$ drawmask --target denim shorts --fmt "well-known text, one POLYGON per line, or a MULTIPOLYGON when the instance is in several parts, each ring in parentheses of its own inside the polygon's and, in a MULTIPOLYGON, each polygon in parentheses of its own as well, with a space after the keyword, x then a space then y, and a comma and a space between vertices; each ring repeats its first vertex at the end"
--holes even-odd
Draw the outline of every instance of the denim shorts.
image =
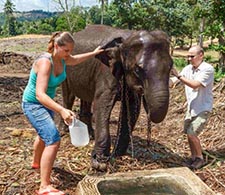
POLYGON ((184 133, 192 135, 199 135, 203 130, 203 129, 205 126, 210 115, 210 112, 206 111, 202 112, 196 116, 195 117, 191 117, 189 113, 186 114, 186 117, 184 123, 184 133))
POLYGON ((22 102, 22 108, 25 115, 27 117, 31 124, 35 129, 40 138, 43 140, 46 146, 54 144, 56 142, 60 141, 60 135, 58 130, 56 127, 54 120, 54 112, 46 107, 39 103, 22 102))

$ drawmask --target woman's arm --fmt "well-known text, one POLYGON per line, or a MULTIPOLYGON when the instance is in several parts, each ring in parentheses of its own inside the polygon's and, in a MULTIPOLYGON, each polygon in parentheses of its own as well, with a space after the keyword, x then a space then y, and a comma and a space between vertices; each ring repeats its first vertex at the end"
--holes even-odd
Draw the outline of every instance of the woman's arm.
POLYGON ((104 51, 104 50, 99 47, 101 46, 98 46, 94 51, 81 54, 73 55, 72 57, 72 55, 65 61, 67 65, 76 65, 84 61, 89 59, 90 58, 104 51))
POLYGON ((68 124, 72 122, 72 118, 76 115, 70 110, 66 109, 62 106, 56 102, 46 94, 49 79, 51 71, 51 62, 46 58, 42 58, 44 59, 40 59, 36 62, 35 69, 36 74, 37 72, 36 91, 36 97, 39 102, 48 108, 60 114, 64 120, 66 124, 68 124))

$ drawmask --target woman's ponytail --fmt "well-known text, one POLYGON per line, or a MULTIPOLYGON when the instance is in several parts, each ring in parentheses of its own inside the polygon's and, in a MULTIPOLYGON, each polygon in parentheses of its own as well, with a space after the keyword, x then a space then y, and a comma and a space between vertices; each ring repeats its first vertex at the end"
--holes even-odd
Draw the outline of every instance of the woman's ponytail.
POLYGON ((49 53, 53 53, 54 49, 54 47, 55 39, 61 35, 61 32, 57 32, 53 33, 48 43, 48 47, 47 50, 49 53))
POLYGON ((50 39, 48 43, 48 51, 49 53, 53 53, 54 49, 54 44, 56 43, 60 46, 64 46, 68 43, 76 44, 75 43, 75 42, 72 35, 68 32, 55 32, 50 39))

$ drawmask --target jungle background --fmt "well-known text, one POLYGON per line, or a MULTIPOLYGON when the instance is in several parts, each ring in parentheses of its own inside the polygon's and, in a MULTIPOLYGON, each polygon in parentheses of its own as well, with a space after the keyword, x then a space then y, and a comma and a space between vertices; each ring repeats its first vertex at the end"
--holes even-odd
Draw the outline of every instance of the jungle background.
MULTIPOLYGON (((39 172, 30 169, 30 165, 32 153, 32 145, 35 135, 34 131, 22 113, 20 105, 22 93, 27 82, 30 69, 34 58, 46 49, 51 32, 68 30, 72 33, 83 29, 87 24, 104 24, 116 27, 137 30, 143 29, 147 30, 160 29, 168 33, 171 38, 171 53, 176 67, 180 69, 187 64, 186 56, 188 48, 192 45, 199 44, 205 48, 205 60, 215 66, 214 105, 212 114, 205 130, 200 136, 207 165, 201 169, 193 172, 198 176, 212 189, 218 194, 224 194, 225 188, 224 178, 225 168, 224 120, 225 116, 225 98, 224 94, 225 82, 224 76, 225 36, 225 0, 145 0, 99 1, 99 6, 87 7, 74 6, 71 0, 57 0, 59 12, 45 12, 41 10, 35 10, 28 12, 18 12, 11 0, 6 0, 4 4, 4 12, 0 14, 0 122, 0 160, 0 194, 9 195, 15 194, 20 195, 27 195, 34 194, 40 183, 39 172)), ((185 103, 184 86, 180 84, 170 90, 170 107, 166 118, 161 124, 153 124, 150 146, 147 146, 147 122, 146 115, 142 110, 133 133, 133 148, 129 147, 128 154, 116 160, 114 165, 107 174, 114 172, 125 172, 135 170, 153 169, 183 166, 182 162, 190 155, 186 138, 182 131, 183 117, 186 109, 181 109, 185 103)), ((62 137, 62 141, 59 153, 53 169, 52 182, 60 189, 72 195, 75 191, 77 183, 87 174, 91 174, 90 165, 90 155, 94 142, 92 140, 88 146, 76 149, 70 142, 69 133, 62 137)), ((115 137, 119 113, 119 102, 113 109, 110 121, 110 128, 113 143, 115 137)), ((79 113, 79 98, 74 102, 74 111, 79 113)), ((61 102, 61 91, 59 87, 56 100, 61 102)), ((60 117, 56 117, 57 122, 60 117)))

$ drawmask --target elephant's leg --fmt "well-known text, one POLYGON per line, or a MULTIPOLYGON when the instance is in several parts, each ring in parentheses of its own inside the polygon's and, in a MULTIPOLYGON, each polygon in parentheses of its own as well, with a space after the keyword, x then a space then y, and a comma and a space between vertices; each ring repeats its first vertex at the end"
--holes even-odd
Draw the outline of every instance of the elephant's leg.
POLYGON ((125 154, 129 145, 130 139, 131 134, 134 127, 138 118, 140 112, 141 102, 141 96, 131 90, 124 84, 123 85, 121 103, 120 119, 117 134, 117 140, 116 140, 112 155, 115 156, 120 156, 125 154))
POLYGON ((92 167, 97 170, 104 171, 107 169, 107 162, 109 161, 110 157, 110 150, 111 142, 109 129, 109 125, 110 115, 114 104, 114 100, 116 95, 116 84, 115 87, 104 90, 99 96, 97 92, 95 103, 95 117, 96 115, 95 121, 96 125, 95 130, 95 145, 92 154, 92 167))
MULTIPOLYGON (((68 86, 67 80, 65 80, 62 84, 62 94, 63 106, 66 108, 71 110, 73 106, 75 98, 75 96, 72 92, 68 86)), ((59 128, 62 133, 68 132, 68 127, 64 122, 62 118, 61 119, 59 124, 59 128)))
POLYGON ((126 103, 123 103, 122 99, 121 101, 121 107, 118 126, 116 139, 113 150, 112 155, 113 156, 120 156, 125 154, 128 146, 129 144, 130 139, 130 135, 128 123, 127 118, 128 118, 127 107, 126 103))
POLYGON ((90 102, 88 102, 81 100, 80 107, 80 111, 79 116, 80 120, 84 122, 86 124, 87 124, 90 137, 90 139, 94 139, 94 130, 92 126, 92 115, 91 111, 92 103, 90 102))

